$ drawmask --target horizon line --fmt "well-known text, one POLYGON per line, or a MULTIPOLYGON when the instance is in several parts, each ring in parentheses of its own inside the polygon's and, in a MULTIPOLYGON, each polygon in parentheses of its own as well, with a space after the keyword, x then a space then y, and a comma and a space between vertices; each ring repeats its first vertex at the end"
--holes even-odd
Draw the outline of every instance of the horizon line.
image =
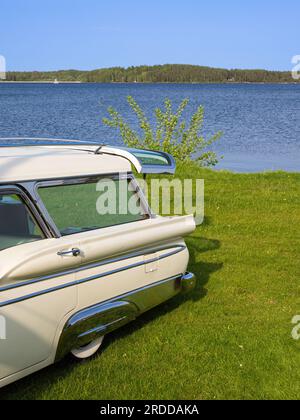
POLYGON ((63 72, 69 71, 88 72, 92 72, 101 70, 120 69, 128 70, 132 68, 151 67, 180 66, 184 66, 204 68, 217 70, 236 71, 261 71, 281 73, 287 73, 292 70, 277 70, 275 69, 271 70, 264 68, 233 68, 219 67, 197 64, 193 64, 171 63, 166 63, 164 64, 157 64, 151 65, 145 64, 126 66, 117 65, 113 66, 106 67, 102 67, 90 69, 70 68, 51 70, 7 70, 7 73, 33 73, 35 72, 40 73, 63 72))

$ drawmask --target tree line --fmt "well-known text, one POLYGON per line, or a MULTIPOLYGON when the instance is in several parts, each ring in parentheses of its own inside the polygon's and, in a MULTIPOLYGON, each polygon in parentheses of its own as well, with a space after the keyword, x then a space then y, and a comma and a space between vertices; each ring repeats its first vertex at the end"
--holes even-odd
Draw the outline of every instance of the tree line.
POLYGON ((169 65, 145 66, 132 67, 126 68, 118 67, 99 69, 90 71, 70 70, 39 72, 40 71, 24 72, 7 72, 7 81, 45 81, 53 81, 56 79, 62 82, 66 81, 75 82, 98 83, 291 83, 296 82, 292 77, 291 72, 259 70, 243 70, 233 69, 231 70, 191 65, 169 65))

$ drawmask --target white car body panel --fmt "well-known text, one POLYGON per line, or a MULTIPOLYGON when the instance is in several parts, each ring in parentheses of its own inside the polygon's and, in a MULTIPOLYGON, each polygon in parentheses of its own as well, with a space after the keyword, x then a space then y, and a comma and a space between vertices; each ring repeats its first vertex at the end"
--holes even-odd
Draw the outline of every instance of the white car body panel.
MULTIPOLYGON (((131 307, 141 313, 166 300, 181 291, 181 280, 185 275, 189 259, 189 254, 183 238, 193 232, 196 228, 193 216, 161 218, 150 214, 148 219, 115 226, 62 236, 55 236, 57 229, 43 214, 43 207, 34 185, 47 180, 93 176, 131 172, 131 163, 139 173, 159 172, 159 165, 153 168, 140 162, 136 157, 136 152, 126 149, 104 146, 98 151, 96 146, 68 146, 0 147, 0 193, 11 186, 24 192, 37 214, 41 213, 40 227, 45 229, 46 238, 0 250, 0 314, 6 321, 6 339, 0 340, 0 387, 4 386, 55 362, 59 354, 64 355, 69 321, 74 321, 82 312, 94 307, 98 317, 106 307, 131 307), (151 299, 141 299, 141 294, 147 296, 148 291, 152 293, 151 299), (80 252, 77 256, 67 252, 78 248, 80 252)), ((161 171, 171 173, 175 170, 173 158, 163 154, 162 159, 167 159, 171 167, 162 166, 161 171)), ((103 323, 103 328, 112 325, 103 323)), ((189 288, 194 285, 186 283, 189 288)))
POLYGON ((6 340, 0 340, 0 380, 4 378, 34 365, 47 359, 51 356, 52 346, 55 339, 59 324, 66 315, 77 307, 77 290, 76 286, 37 296, 30 299, 22 300, 26 297, 41 293, 52 288, 61 287, 65 284, 75 281, 75 272, 47 280, 37 282, 19 287, 20 282, 28 280, 48 274, 68 269, 75 268, 73 259, 63 260, 56 255, 60 249, 66 247, 66 240, 45 239, 41 248, 41 242, 24 244, 14 248, 13 254, 10 249, 0 252, 1 281, 0 285, 0 314, 5 317, 7 335, 6 340), (12 289, 1 290, 6 286, 12 289))

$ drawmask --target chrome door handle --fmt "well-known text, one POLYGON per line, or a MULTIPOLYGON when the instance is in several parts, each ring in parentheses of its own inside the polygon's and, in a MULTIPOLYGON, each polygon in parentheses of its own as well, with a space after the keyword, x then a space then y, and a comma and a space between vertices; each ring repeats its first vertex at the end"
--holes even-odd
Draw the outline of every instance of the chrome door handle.
POLYGON ((59 256, 72 256, 76 257, 80 256, 81 252, 81 250, 77 248, 73 248, 72 250, 66 251, 60 251, 56 254, 59 256))

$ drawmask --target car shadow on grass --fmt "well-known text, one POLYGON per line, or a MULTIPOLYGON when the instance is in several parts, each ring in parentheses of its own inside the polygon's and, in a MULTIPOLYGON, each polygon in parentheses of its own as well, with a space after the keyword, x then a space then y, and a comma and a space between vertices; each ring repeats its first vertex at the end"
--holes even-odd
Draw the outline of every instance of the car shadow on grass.
MULTIPOLYGON (((206 285, 209 281, 212 274, 222 269, 223 262, 215 263, 205 262, 201 260, 201 254, 214 251, 220 248, 221 244, 220 241, 201 237, 196 234, 191 236, 186 240, 190 254, 190 259, 189 270, 195 273, 197 280, 197 286, 193 291, 185 295, 179 295, 142 315, 133 322, 110 334, 104 342, 100 353, 108 351, 111 344, 120 339, 131 335, 143 328, 148 324, 165 316, 178 308, 188 301, 197 302, 206 297, 207 293, 206 285)), ((54 365, 50 366, 6 387, 0 391, 0 400, 13 399, 37 399, 41 398, 42 394, 61 380, 69 376, 78 365, 77 361, 70 357, 66 358, 54 365)), ((89 360, 80 363, 89 363, 89 360)), ((95 357, 99 357, 99 352, 95 357)))
POLYGON ((168 314, 183 305, 185 302, 190 301, 196 302, 206 297, 207 293, 206 285, 209 281, 212 274, 222 269, 223 267, 223 263, 211 263, 200 261, 198 263, 198 259, 202 260, 199 254, 219 249, 221 245, 220 241, 194 236, 190 236, 186 242, 187 242, 190 254, 189 270, 195 274, 197 279, 197 286, 193 291, 187 294, 181 294, 143 314, 133 322, 110 334, 110 337, 104 343, 102 351, 105 351, 110 345, 114 341, 132 334, 141 329, 146 325, 168 314))

